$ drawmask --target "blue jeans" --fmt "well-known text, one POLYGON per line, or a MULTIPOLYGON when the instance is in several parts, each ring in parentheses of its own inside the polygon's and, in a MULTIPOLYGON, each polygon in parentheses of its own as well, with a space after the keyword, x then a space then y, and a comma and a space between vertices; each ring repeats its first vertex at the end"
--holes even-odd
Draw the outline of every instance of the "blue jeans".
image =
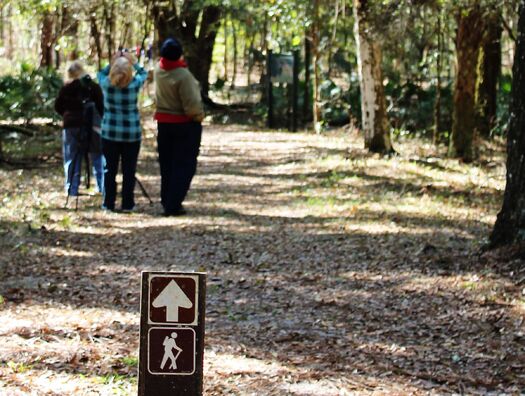
MULTIPOLYGON (((81 164, 83 159, 83 155, 79 150, 77 139, 75 137, 79 132, 79 128, 68 128, 63 130, 63 154, 65 178, 65 189, 68 194, 72 196, 77 196, 79 190, 81 175, 81 164)), ((104 158, 102 153, 89 153, 92 167, 93 176, 95 177, 97 189, 100 193, 104 191, 104 158)))

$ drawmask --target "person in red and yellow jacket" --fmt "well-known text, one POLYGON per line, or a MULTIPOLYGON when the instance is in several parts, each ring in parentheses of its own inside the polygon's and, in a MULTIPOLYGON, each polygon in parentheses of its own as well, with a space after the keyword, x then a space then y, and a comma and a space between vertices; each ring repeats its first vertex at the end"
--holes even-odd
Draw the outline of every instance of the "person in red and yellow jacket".
POLYGON ((156 98, 156 108, 155 119, 158 124, 157 142, 161 176, 161 201, 163 208, 163 216, 174 216, 186 214, 182 205, 197 169, 197 159, 200 147, 202 134, 202 127, 201 123, 204 118, 204 113, 199 84, 188 68, 182 56, 183 49, 179 41, 173 38, 169 38, 163 42, 160 52, 161 58, 154 70, 154 74, 156 98))

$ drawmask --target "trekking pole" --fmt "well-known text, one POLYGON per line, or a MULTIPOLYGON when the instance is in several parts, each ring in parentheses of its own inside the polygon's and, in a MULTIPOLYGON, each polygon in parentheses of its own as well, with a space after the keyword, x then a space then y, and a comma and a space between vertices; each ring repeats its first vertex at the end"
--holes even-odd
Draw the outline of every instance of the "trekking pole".
POLYGON ((150 205, 153 205, 153 202, 146 190, 142 183, 140 181, 136 176, 135 179, 141 190, 143 194, 149 201, 150 205))

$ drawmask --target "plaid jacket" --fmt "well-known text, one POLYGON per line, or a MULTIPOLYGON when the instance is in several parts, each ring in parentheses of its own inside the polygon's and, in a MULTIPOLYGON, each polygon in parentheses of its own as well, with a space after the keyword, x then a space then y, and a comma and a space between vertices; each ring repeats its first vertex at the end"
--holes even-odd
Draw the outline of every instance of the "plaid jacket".
POLYGON ((147 77, 147 71, 137 63, 134 66, 136 73, 132 80, 127 87, 122 89, 112 86, 109 79, 110 65, 99 71, 97 78, 104 94, 104 114, 101 127, 101 136, 106 139, 115 141, 132 142, 141 140, 141 130, 139 110, 137 105, 139 92, 142 86, 147 77))

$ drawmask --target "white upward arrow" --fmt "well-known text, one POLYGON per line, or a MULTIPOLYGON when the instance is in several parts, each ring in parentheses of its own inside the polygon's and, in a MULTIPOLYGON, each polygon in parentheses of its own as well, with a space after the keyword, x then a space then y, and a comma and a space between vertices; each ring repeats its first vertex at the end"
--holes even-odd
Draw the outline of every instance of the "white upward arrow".
POLYGON ((179 310, 180 307, 185 308, 192 308, 193 305, 191 301, 184 292, 173 279, 155 299, 152 304, 154 308, 166 307, 166 321, 171 322, 178 322, 179 310))

